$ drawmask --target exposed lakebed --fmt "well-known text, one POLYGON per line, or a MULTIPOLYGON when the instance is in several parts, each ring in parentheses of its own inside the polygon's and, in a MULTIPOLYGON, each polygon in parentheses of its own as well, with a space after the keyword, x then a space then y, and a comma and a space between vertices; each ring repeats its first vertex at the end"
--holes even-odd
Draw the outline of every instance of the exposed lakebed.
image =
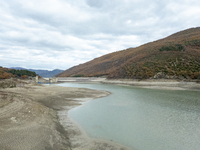
POLYGON ((63 83, 58 86, 76 87, 103 90, 111 92, 109 96, 93 100, 83 104, 83 105, 74 108, 69 111, 69 117, 81 126, 90 137, 111 140, 136 150, 191 150, 191 149, 195 150, 200 149, 200 92, 196 91, 167 90, 149 89, 126 86, 99 84, 95 84, 63 83))

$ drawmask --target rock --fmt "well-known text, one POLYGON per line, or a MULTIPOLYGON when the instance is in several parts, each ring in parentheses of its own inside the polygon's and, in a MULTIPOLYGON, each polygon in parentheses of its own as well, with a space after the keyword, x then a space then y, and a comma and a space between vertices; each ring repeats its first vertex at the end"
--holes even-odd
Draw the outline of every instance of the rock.
POLYGON ((154 74, 154 79, 161 79, 166 77, 166 75, 162 72, 158 72, 155 76, 154 74))

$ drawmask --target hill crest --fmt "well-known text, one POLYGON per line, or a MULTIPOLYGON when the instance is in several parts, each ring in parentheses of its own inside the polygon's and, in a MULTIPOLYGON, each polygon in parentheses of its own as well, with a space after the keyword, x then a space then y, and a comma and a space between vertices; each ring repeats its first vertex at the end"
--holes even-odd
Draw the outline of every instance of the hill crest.
POLYGON ((125 50, 120 51, 111 53, 94 59, 90 61, 71 68, 55 76, 61 77, 84 76, 101 76, 106 75, 110 78, 126 78, 137 79, 160 78, 165 78, 196 79, 200 78, 200 27, 197 27, 181 31, 159 40, 145 44, 135 48, 129 48, 125 50))

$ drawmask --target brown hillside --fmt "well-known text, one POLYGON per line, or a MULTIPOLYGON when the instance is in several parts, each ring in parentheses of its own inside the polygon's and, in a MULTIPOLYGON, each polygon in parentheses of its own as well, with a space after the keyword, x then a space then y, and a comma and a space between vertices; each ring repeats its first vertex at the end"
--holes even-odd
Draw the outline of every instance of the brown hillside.
POLYGON ((0 67, 0 79, 7 79, 13 77, 15 76, 11 73, 9 73, 9 69, 7 68, 0 67))
POLYGON ((131 48, 124 50, 108 54, 92 60, 83 64, 78 65, 71 68, 57 75, 58 77, 81 76, 97 76, 108 75, 108 78, 128 78, 143 79, 150 78, 154 76, 154 78, 184 78, 193 79, 200 78, 200 27, 185 30, 174 34, 163 39, 145 44, 136 48, 131 48))

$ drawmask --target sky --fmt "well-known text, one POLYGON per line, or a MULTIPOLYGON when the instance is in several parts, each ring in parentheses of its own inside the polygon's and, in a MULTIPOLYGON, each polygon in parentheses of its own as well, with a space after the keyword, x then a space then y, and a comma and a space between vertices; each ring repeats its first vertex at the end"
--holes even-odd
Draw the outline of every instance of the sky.
POLYGON ((137 47, 143 44, 163 38, 179 31, 194 27, 200 26, 200 1, 196 0, 109 0, 0 0, 0 66, 7 67, 22 67, 30 69, 63 69, 65 70, 73 66, 81 64, 103 55, 132 47, 137 47))

